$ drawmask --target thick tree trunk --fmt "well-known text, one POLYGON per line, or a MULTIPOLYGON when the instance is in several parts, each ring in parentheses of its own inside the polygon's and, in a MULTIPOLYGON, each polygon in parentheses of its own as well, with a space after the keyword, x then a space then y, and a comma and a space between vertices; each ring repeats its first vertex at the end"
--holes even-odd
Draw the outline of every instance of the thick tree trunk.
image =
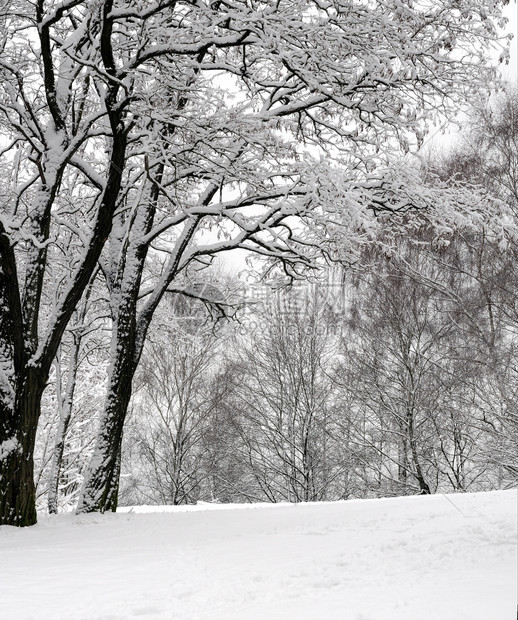
MULTIPOLYGON (((43 93, 41 99, 48 104, 41 116, 52 116, 44 139, 37 133, 45 148, 37 166, 40 179, 33 205, 29 209, 29 220, 24 238, 36 240, 25 253, 25 281, 22 287, 17 272, 16 244, 9 229, 0 221, 0 524, 30 525, 36 522, 33 452, 37 427, 40 415, 41 398, 51 365, 68 323, 90 279, 112 226, 112 219, 117 204, 125 161, 127 131, 124 123, 125 109, 119 98, 120 80, 107 79, 102 110, 106 110, 111 129, 111 150, 106 179, 90 239, 81 255, 43 336, 39 333, 43 286, 47 265, 47 255, 53 204, 60 187, 62 175, 72 156, 64 117, 71 105, 61 107, 57 93, 51 30, 58 23, 46 15, 42 2, 37 2, 35 15, 40 42, 43 93)), ((106 0, 102 5, 101 31, 89 33, 98 39, 101 59, 106 73, 115 78, 118 73, 112 47, 113 20, 109 18, 113 4, 113 0, 106 0)), ((29 102, 24 100, 32 122, 41 132, 29 102)), ((85 143, 77 134, 75 149, 85 143)), ((66 48, 79 50, 86 42, 78 38, 77 48, 66 48)), ((58 22, 63 15, 57 12, 55 17, 58 22)), ((82 136, 87 139, 89 127, 82 136)), ((98 45, 92 40, 92 49, 98 45)), ((64 56, 71 59, 74 53, 64 56)))
POLYGON ((0 525, 26 526, 36 524, 36 493, 34 481, 34 462, 33 457, 37 423, 40 413, 40 404, 43 391, 43 382, 36 372, 30 371, 27 376, 15 400, 14 409, 6 408, 1 412, 3 423, 0 427, 0 525), (16 422, 22 420, 21 424, 16 422))
MULTIPOLYGON (((77 508, 77 513, 116 511, 118 500, 122 442, 124 425, 132 391, 132 380, 138 365, 145 337, 153 312, 138 328, 136 323, 138 296, 148 245, 137 242, 128 247, 120 246, 119 263, 115 265, 116 276, 111 284, 113 298, 120 298, 113 311, 113 329, 111 347, 111 364, 107 395, 96 444, 86 473, 77 508)), ((147 207, 141 206, 134 222, 134 231, 136 236, 148 234, 153 224, 158 196, 158 190, 153 184, 150 188, 150 200, 147 207)), ((164 166, 160 166, 157 174, 160 181, 164 166)))
MULTIPOLYGON (((149 191, 149 203, 140 205, 132 229, 136 242, 126 247, 120 246, 119 264, 114 265, 117 274, 112 283, 112 296, 120 299, 113 314, 114 329, 111 350, 111 368, 104 411, 97 441, 84 481, 77 508, 77 513, 115 511, 117 507, 123 430, 131 395, 133 377, 137 368, 147 332, 155 310, 177 271, 183 253, 197 228, 200 217, 191 218, 186 224, 166 267, 167 278, 163 278, 152 293, 151 298, 137 320, 137 306, 142 275, 149 245, 140 241, 152 229, 159 193, 157 184, 151 184, 149 191)), ((211 184, 204 195, 202 204, 209 204, 219 187, 211 184)), ((160 186, 164 167, 160 164, 155 177, 160 186)))
POLYGON ((0 454, 0 481, 2 482, 0 492, 0 525, 25 526, 36 524, 35 491, 33 476, 34 471, 32 454, 21 446, 16 438, 10 438, 8 447, 0 454))

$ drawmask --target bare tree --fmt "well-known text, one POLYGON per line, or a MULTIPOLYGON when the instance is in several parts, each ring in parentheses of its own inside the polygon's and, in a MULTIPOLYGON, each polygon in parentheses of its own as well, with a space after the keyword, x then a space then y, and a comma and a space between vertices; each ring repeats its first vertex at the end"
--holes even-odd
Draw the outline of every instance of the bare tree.
POLYGON ((226 371, 229 387, 224 406, 232 410, 229 414, 230 422, 240 438, 234 445, 235 456, 246 475, 241 492, 246 497, 271 501, 314 501, 344 495, 343 483, 345 469, 341 439, 335 419, 337 411, 333 386, 326 372, 331 372, 334 336, 329 332, 323 295, 314 288, 300 286, 288 293, 274 295, 264 310, 254 312, 252 321, 257 325, 237 342, 238 352, 226 371))
MULTIPOLYGON (((516 234, 495 238, 481 234, 474 238, 464 240, 464 263, 457 261, 451 267, 472 281, 472 298, 467 306, 468 312, 475 306, 484 308, 484 319, 469 320, 469 314, 464 314, 466 330, 471 334, 482 363, 483 379, 473 382, 473 399, 478 405, 481 428, 492 437, 486 444, 485 458, 500 469, 499 484, 515 484, 518 472, 516 448, 518 434, 516 357, 518 325, 517 302, 518 275, 517 270, 518 245, 516 234)), ((441 160, 431 163, 431 169, 445 179, 455 179, 483 185, 508 206, 506 227, 511 233, 516 230, 518 210, 518 94, 515 87, 509 85, 494 101, 481 103, 473 109, 467 128, 453 151, 441 160)))
POLYGON ((152 336, 144 351, 142 363, 136 379, 138 386, 132 406, 132 416, 126 437, 122 460, 123 482, 122 496, 133 503, 143 500, 148 503, 182 504, 211 499, 210 485, 207 481, 206 453, 208 432, 213 410, 217 402, 212 380, 216 367, 219 342, 214 333, 206 327, 193 337, 170 329, 161 329, 152 336))
POLYGON ((341 384, 364 415, 357 440, 370 448, 365 465, 376 475, 369 480, 372 487, 382 493, 429 492, 450 486, 455 489, 477 488, 488 469, 480 460, 480 444, 483 434, 477 427, 472 387, 475 376, 480 380, 480 355, 462 320, 466 314, 479 327, 484 321, 484 306, 469 306, 472 283, 453 269, 447 258, 458 254, 459 239, 446 250, 434 249, 435 233, 423 228, 414 240, 400 239, 392 254, 370 253, 371 266, 358 276, 354 289, 347 334, 343 344, 345 355, 345 375, 341 384))

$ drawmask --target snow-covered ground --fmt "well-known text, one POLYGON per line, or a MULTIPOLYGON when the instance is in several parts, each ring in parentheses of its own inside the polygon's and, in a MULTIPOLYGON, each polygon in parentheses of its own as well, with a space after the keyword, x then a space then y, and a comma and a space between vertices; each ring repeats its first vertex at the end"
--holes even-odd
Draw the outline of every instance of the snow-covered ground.
POLYGON ((22 529, 0 526, 0 619, 5 620, 101 620, 197 618, 209 619, 414 620, 516 620, 517 565, 517 491, 487 493, 291 505, 259 505, 218 509, 205 505, 191 508, 143 509, 105 515, 43 517, 36 527, 22 529))

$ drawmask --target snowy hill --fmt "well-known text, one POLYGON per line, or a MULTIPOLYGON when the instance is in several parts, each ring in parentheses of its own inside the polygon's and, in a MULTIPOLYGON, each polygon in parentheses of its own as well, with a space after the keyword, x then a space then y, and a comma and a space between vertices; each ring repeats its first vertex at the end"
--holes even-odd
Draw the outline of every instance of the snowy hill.
POLYGON ((517 491, 502 491, 489 493, 354 501, 322 504, 141 508, 115 514, 102 515, 42 517, 38 526, 22 529, 0 526, 0 620, 56 620, 199 619, 431 620, 514 620, 516 616, 517 564, 517 491))

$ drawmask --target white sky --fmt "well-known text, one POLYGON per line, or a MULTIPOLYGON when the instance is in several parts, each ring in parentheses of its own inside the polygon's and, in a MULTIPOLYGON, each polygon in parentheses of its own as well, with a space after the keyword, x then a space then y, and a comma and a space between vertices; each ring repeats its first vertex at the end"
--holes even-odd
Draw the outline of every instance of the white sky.
POLYGON ((504 10, 505 16, 509 19, 509 23, 507 27, 507 31, 514 34, 514 38, 511 42, 510 49, 510 53, 511 57, 509 65, 503 66, 502 73, 505 79, 518 84, 518 4, 516 0, 512 0, 508 6, 504 10))

